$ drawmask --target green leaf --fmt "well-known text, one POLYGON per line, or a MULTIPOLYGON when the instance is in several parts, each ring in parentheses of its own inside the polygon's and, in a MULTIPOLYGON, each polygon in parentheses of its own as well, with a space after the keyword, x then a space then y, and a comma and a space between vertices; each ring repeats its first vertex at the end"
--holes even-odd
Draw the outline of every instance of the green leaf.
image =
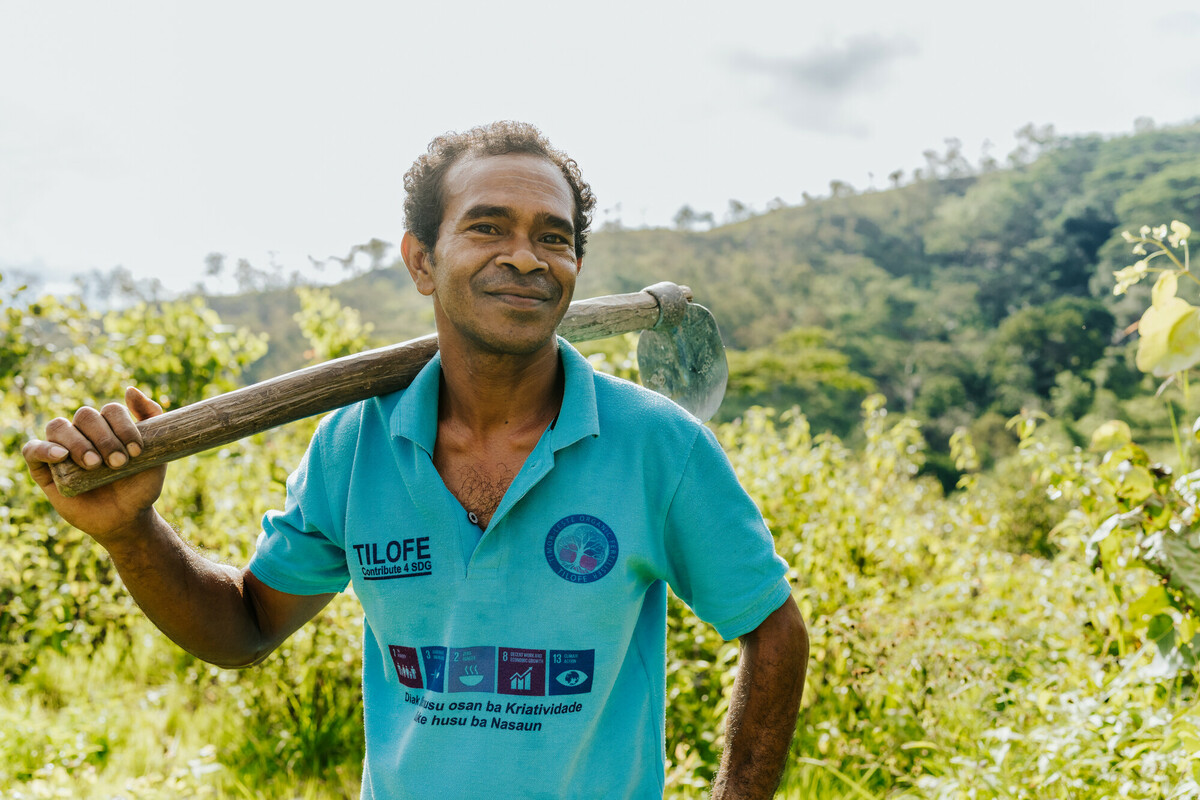
POLYGON ((1122 461, 1116 466, 1114 480, 1117 495, 1131 505, 1138 505, 1154 492, 1154 482, 1152 474, 1146 467, 1135 464, 1129 460, 1122 461))
POLYGON ((1090 446, 1093 451, 1101 452, 1113 449, 1122 445, 1132 442, 1132 434, 1128 424, 1120 420, 1112 420, 1099 426, 1093 433, 1090 446))
POLYGON ((1200 654, 1200 632, 1193 637, 1191 641, 1186 643, 1181 641, 1178 645, 1178 651, 1185 664, 1190 668, 1195 668, 1200 654))
POLYGON ((1197 549, 1198 543, 1196 534, 1190 532, 1186 534, 1169 533, 1163 537, 1162 546, 1170 585, 1180 590, 1192 605, 1196 605, 1200 598, 1200 553, 1197 549))
MULTIPOLYGON (((1138 369, 1162 377, 1187 369, 1200 362, 1200 310, 1179 298, 1171 296, 1149 307, 1141 319, 1139 326, 1140 337, 1136 360, 1138 369)), ((1157 297, 1159 289, 1157 284, 1155 291, 1157 297)))
POLYGON ((1187 666, 1186 661, 1176 645, 1176 638, 1173 619, 1168 614, 1160 614, 1151 619, 1147 632, 1147 640, 1154 643, 1156 648, 1154 660, 1147 668, 1147 672, 1151 677, 1173 678, 1179 671, 1187 666))
POLYGON ((1131 620, 1137 623, 1148 617, 1159 618, 1163 611, 1171 607, 1171 601, 1165 589, 1160 585, 1154 585, 1140 598, 1129 605, 1128 612, 1131 620))
POLYGON ((1170 648, 1174 646, 1175 639, 1174 632, 1174 622, 1168 614, 1160 613, 1150 620, 1147 630, 1147 640, 1155 642, 1161 651, 1165 648, 1170 648))
POLYGON ((1128 461, 1140 465, 1148 465, 1150 461, 1149 456, 1144 449, 1135 443, 1132 442, 1122 445, 1105 455, 1101 464, 1106 468, 1114 468, 1123 461, 1128 461))
POLYGON ((1120 548, 1121 537, 1112 535, 1119 530, 1126 530, 1137 527, 1143 515, 1140 508, 1124 513, 1114 514, 1107 518, 1102 523, 1085 541, 1085 556, 1094 569, 1115 558, 1120 548))

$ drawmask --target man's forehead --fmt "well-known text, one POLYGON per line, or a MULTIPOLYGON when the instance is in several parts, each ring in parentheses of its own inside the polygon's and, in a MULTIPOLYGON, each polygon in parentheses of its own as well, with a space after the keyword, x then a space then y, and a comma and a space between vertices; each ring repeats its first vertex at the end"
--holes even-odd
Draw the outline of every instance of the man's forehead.
POLYGON ((535 195, 558 194, 559 198, 573 204, 573 198, 569 184, 559 168, 549 159, 537 154, 514 153, 498 155, 474 155, 466 156, 453 164, 444 177, 443 188, 448 201, 452 202, 458 196, 484 191, 508 190, 519 194, 524 193, 535 195))

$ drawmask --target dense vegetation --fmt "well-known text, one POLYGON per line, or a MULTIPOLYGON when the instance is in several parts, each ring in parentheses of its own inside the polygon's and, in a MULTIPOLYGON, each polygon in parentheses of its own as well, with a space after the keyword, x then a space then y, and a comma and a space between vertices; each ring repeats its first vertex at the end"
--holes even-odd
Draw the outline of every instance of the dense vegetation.
MULTIPOLYGON (((887 190, 859 192, 835 181, 829 196, 755 215, 731 207, 728 223, 705 230, 688 230, 696 215, 681 220, 682 229, 625 230, 612 221, 591 238, 578 296, 628 291, 665 279, 691 285, 699 300, 713 309, 732 352, 730 392, 720 419, 729 422, 755 403, 783 409, 799 403, 814 429, 854 437, 859 403, 873 391, 886 395, 890 409, 917 417, 930 447, 929 466, 950 489, 957 478, 948 457, 948 438, 956 427, 970 425, 986 463, 1013 448, 1003 422, 1026 407, 1049 411, 1082 442, 1101 421, 1118 415, 1160 442, 1170 438, 1128 350, 1132 342, 1120 332, 1139 315, 1145 292, 1120 301, 1112 295, 1113 272, 1129 263, 1120 232, 1168 221, 1200 219, 1200 124, 1115 137, 1059 137, 1050 129, 1026 128, 1003 169, 994 160, 972 166, 952 140, 943 153, 928 152, 926 167, 887 190)), ((431 330, 431 315, 387 243, 373 241, 356 254, 364 273, 333 288, 334 297, 373 324, 380 341, 399 341, 431 330)), ((224 320, 272 335, 269 355, 251 368, 253 377, 265 377, 302 364, 304 346, 290 318, 298 306, 294 291, 281 288, 213 300, 224 320)))
MULTIPOLYGON (((1187 374, 1200 361, 1200 313, 1190 298, 1185 227, 1144 229, 1172 219, 1200 219, 1200 129, 1064 141, 1029 131, 1029 150, 1010 169, 971 168, 952 155, 931 157, 927 173, 888 192, 835 196, 708 231, 608 231, 596 237, 584 294, 628 290, 667 276, 694 285, 741 349, 734 354, 729 419, 716 427, 741 477, 775 533, 812 633, 810 678, 785 783, 785 796, 830 798, 1187 798, 1200 793, 1200 716, 1197 716, 1200 560, 1194 531, 1198 475, 1187 374), (1119 340, 1120 329, 1137 320, 1142 337, 1119 340)), ((18 449, 47 419, 118 395, 130 379, 172 407, 228 389, 266 359, 267 341, 247 327, 226 324, 201 300, 136 306, 98 315, 80 301, 35 297, 0 282, 0 785, 13 797, 356 797, 363 748, 359 691, 361 612, 350 594, 333 604, 261 666, 238 673, 211 668, 173 647, 137 612, 108 561, 84 536, 58 521, 25 475, 18 449)), ((161 509, 198 548, 241 564, 265 509, 279 506, 284 482, 313 429, 310 420, 172 466, 161 509)), ((672 601, 667 718, 670 796, 699 797, 713 774, 738 651, 672 601)), ((372 339, 400 338, 429 328, 397 271, 372 271, 332 291, 288 292, 289 308, 256 294, 221 301, 225 322, 264 302, 301 333, 286 338, 296 364, 362 349, 372 339), (388 297, 411 314, 371 312, 373 297, 388 297)), ((596 367, 631 376, 630 337, 596 344, 596 367)))

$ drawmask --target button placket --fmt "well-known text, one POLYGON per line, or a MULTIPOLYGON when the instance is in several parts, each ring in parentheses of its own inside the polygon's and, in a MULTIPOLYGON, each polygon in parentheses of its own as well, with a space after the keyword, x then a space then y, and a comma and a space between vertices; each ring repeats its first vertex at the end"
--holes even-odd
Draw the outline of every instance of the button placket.
POLYGON ((505 549, 492 541, 503 532, 497 531, 511 510, 534 487, 548 474, 554 463, 548 428, 533 450, 509 488, 468 560, 468 575, 499 574, 502 569, 505 549))

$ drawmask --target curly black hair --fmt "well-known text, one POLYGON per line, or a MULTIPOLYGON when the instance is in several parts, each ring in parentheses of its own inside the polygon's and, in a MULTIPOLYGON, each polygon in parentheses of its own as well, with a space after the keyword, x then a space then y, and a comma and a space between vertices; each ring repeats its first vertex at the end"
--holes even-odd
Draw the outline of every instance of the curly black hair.
POLYGON ((428 251, 435 246, 445 206, 443 185, 445 174, 461 158, 469 156, 488 156, 512 154, 531 154, 546 158, 560 169, 572 192, 574 203, 575 252, 578 259, 583 257, 596 201, 589 185, 583 180, 577 162, 553 146, 540 130, 531 124, 511 121, 500 121, 461 133, 450 132, 437 137, 430 144, 426 153, 419 157, 405 174, 403 180, 406 196, 404 204, 405 226, 428 251))

